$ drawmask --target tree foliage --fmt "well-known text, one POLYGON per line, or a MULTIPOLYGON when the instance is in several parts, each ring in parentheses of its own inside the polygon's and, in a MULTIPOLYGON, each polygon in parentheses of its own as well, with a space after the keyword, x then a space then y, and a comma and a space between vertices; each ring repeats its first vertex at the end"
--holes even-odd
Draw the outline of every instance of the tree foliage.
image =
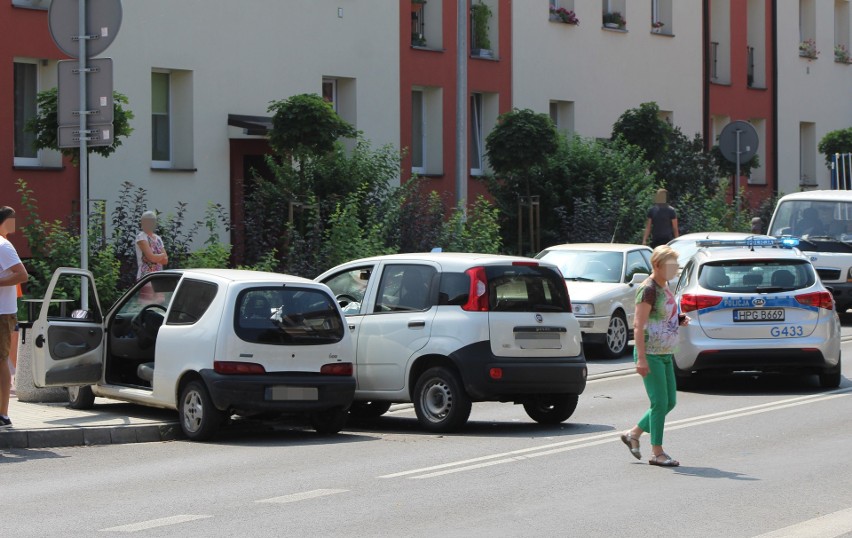
POLYGON ((532 183, 535 169, 546 165, 549 158, 557 149, 559 137, 551 119, 547 115, 536 113, 529 109, 515 110, 500 115, 497 125, 486 138, 486 153, 491 167, 500 179, 507 182, 511 188, 520 188, 529 196, 538 186, 532 183))
POLYGON ((613 125, 612 136, 613 141, 621 137, 628 143, 641 149, 646 160, 653 165, 659 162, 667 152, 672 131, 671 125, 660 117, 660 108, 655 102, 646 102, 636 108, 625 111, 613 125))
POLYGON ((273 101, 267 109, 273 114, 272 129, 269 134, 270 145, 280 154, 301 162, 311 156, 322 155, 332 151, 337 140, 341 138, 355 138, 357 131, 335 112, 332 105, 316 94, 299 94, 285 100, 273 101))
POLYGON ((818 145, 818 151, 825 155, 825 159, 826 165, 830 167, 833 161, 835 153, 852 153, 852 127, 844 129, 836 130, 828 132, 820 141, 818 145))

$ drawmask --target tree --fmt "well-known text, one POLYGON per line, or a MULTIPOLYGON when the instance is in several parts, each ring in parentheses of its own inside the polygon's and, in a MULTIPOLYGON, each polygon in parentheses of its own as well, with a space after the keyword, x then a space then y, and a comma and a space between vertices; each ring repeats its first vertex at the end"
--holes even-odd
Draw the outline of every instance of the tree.
POLYGON ((520 187, 523 182, 524 194, 530 195, 534 189, 531 183, 531 173, 534 168, 546 165, 548 159, 558 148, 558 134, 552 121, 547 115, 536 113, 528 109, 515 109, 499 116, 497 125, 486 138, 486 153, 491 167, 500 179, 520 187))
MULTIPOLYGON (((34 144, 36 149, 43 149, 60 150, 64 156, 70 157, 74 165, 79 164, 79 148, 58 148, 58 88, 54 88, 37 93, 38 114, 27 123, 26 130, 36 135, 34 144)), ((113 143, 107 146, 88 146, 88 152, 107 157, 116 151, 122 144, 122 139, 129 137, 134 130, 130 125, 130 121, 136 117, 128 107, 129 101, 126 96, 118 92, 113 92, 114 110, 113 130, 114 132, 113 143)))
POLYGON ((818 145, 818 151, 825 155, 826 165, 830 167, 833 161, 833 158, 836 153, 852 153, 852 127, 844 129, 838 130, 828 132, 821 140, 818 145))
POLYGON ((334 111, 332 105, 316 94, 299 94, 285 100, 273 101, 267 110, 273 114, 272 129, 269 134, 270 145, 281 155, 293 158, 301 163, 309 158, 327 154, 334 149, 336 141, 341 138, 354 138, 358 132, 334 111))
POLYGON ((613 126, 612 135, 613 141, 620 137, 630 144, 641 148, 647 161, 653 165, 661 160, 666 153, 672 132, 672 128, 670 124, 660 117, 660 108, 654 101, 640 104, 639 108, 629 109, 622 114, 613 126))

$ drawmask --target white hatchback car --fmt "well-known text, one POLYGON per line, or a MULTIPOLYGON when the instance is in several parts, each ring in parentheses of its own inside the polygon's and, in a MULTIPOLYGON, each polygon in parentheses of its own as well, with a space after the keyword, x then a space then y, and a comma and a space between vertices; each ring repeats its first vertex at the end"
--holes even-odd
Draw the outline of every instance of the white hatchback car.
POLYGON ((339 307, 327 287, 305 279, 279 274, 248 271, 204 269, 154 272, 144 277, 103 317, 91 273, 79 269, 61 268, 56 271, 45 294, 45 304, 32 328, 34 381, 37 387, 68 386, 72 408, 90 407, 97 396, 179 411, 180 426, 188 438, 199 441, 210 438, 231 414, 249 415, 261 412, 307 415, 319 433, 335 433, 343 427, 354 395, 353 344, 339 307))
POLYGON ((582 332, 584 344, 600 345, 606 358, 615 358, 623 355, 633 335, 636 285, 644 281, 651 273, 650 257, 653 250, 645 246, 629 244, 585 243, 557 245, 546 249, 535 257, 555 264, 561 271, 566 280, 571 298, 572 307, 582 332))
POLYGON ((756 240, 718 242, 699 250, 686 265, 676 290, 676 297, 681 312, 693 318, 689 325, 680 329, 679 348, 675 353, 676 372, 682 381, 700 373, 771 372, 818 374, 822 387, 838 387, 841 377, 840 324, 832 295, 821 283, 807 257, 797 250, 760 245, 780 244, 781 240, 756 240), (741 243, 754 246, 724 246, 741 243))
POLYGON ((555 265, 527 258, 478 254, 432 253, 383 256, 353 261, 331 269, 315 279, 328 285, 341 303, 356 344, 355 368, 357 385, 353 414, 378 416, 386 412, 392 402, 412 402, 419 421, 427 430, 440 432, 457 430, 468 421, 472 401, 495 401, 521 403, 529 416, 540 423, 555 424, 570 418, 585 387, 587 373, 579 328, 572 313, 566 284, 555 265))

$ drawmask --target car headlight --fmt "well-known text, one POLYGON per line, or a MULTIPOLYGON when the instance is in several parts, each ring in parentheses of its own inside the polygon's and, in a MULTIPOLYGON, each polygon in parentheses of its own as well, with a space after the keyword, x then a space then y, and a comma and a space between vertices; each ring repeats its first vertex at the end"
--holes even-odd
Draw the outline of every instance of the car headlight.
POLYGON ((585 303, 572 303, 573 309, 573 313, 576 315, 595 315, 594 305, 585 303))

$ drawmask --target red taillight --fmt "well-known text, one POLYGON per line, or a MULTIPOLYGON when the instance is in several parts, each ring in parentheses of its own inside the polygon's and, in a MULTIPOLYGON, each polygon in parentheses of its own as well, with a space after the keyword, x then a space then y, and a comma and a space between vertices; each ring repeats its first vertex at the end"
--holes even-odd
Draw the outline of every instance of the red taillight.
POLYGON ((834 302, 832 294, 826 291, 822 291, 820 292, 815 292, 799 295, 795 297, 798 302, 803 305, 831 310, 834 308, 834 302))
POLYGON ((264 368, 262 365, 255 363, 228 361, 214 361, 214 370, 216 373, 229 375, 262 374, 266 373, 264 368))
POLYGON ((468 300, 461 308, 466 311, 489 311, 489 305, 487 287, 487 279, 486 272, 484 267, 474 267, 464 272, 470 277, 470 286, 468 300))
POLYGON ((322 374, 340 376, 353 376, 353 364, 349 362, 342 362, 340 363, 331 363, 323 365, 320 370, 321 375, 322 374))
POLYGON ((682 296, 680 306, 681 312, 684 313, 703 309, 715 306, 721 303, 722 298, 718 296, 700 295, 686 294, 682 296))
POLYGON ((503 374, 502 368, 490 368, 489 373, 490 377, 495 380, 499 380, 502 378, 503 374))

